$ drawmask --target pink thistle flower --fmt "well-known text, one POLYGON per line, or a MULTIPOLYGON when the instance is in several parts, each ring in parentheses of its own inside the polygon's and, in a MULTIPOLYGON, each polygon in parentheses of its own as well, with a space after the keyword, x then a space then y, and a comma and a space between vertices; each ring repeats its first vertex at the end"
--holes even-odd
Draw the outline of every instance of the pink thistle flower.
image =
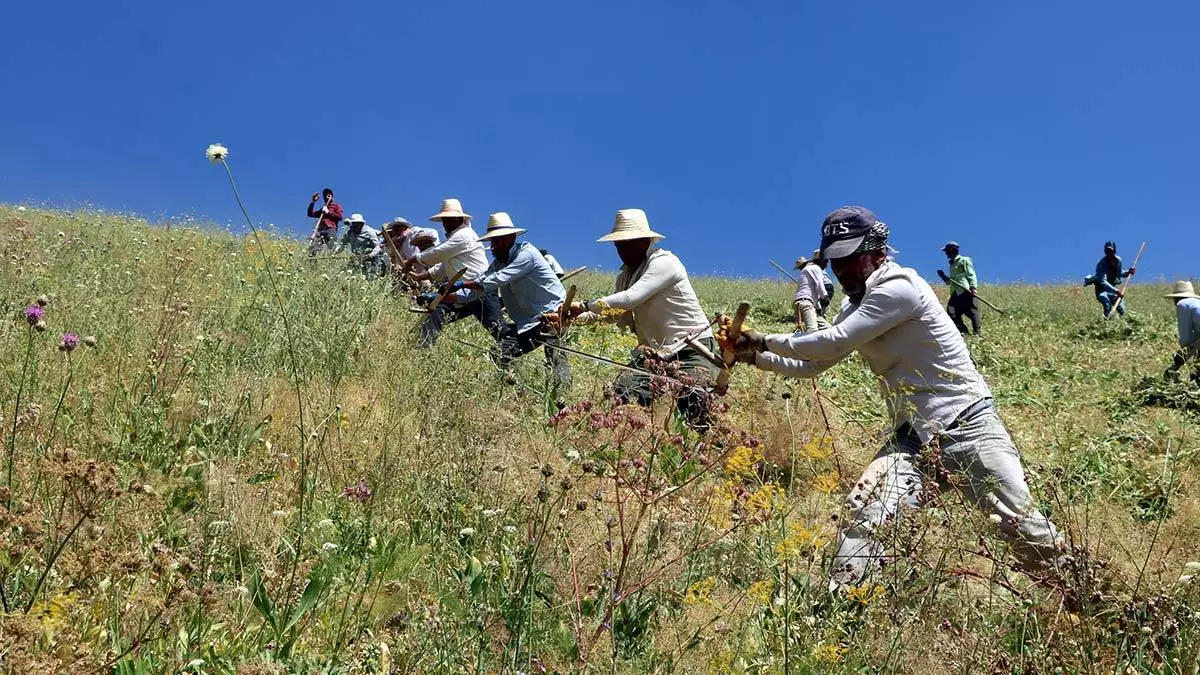
POLYGON ((39 322, 44 321, 45 313, 40 305, 35 304, 27 307, 24 311, 24 317, 30 325, 35 325, 39 322))
POLYGON ((74 333, 69 332, 62 335, 58 347, 60 351, 71 352, 79 346, 80 342, 80 337, 74 333))
POLYGON ((341 496, 360 503, 364 503, 368 501, 373 494, 372 490, 368 487, 364 480, 360 478, 356 485, 347 485, 343 490, 341 496))

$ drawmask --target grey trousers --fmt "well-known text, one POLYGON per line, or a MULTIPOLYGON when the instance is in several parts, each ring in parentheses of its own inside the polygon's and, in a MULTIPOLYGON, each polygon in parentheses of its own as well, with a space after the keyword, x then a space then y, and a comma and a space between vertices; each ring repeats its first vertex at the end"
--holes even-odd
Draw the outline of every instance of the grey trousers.
MULTIPOLYGON (((986 399, 966 410, 951 427, 938 436, 937 445, 943 467, 961 480, 954 481, 966 499, 985 511, 1003 536, 1010 542, 1022 568, 1033 570, 1051 565, 1061 558, 1062 539, 1053 523, 1037 509, 1026 482, 1020 456, 990 400, 986 399)), ((831 572, 830 589, 854 584, 873 573, 885 548, 874 533, 905 507, 919 508, 919 498, 925 478, 913 463, 922 446, 916 434, 907 425, 899 429, 877 454, 847 498, 848 516, 838 537, 837 550, 831 572)))

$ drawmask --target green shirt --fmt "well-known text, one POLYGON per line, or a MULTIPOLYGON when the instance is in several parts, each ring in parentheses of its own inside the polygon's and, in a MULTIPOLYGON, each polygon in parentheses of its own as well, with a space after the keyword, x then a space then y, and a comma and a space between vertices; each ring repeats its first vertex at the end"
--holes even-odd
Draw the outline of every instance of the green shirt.
POLYGON ((969 289, 977 288, 977 277, 970 257, 959 255, 950 261, 950 284, 953 296, 965 292, 969 292, 969 289))

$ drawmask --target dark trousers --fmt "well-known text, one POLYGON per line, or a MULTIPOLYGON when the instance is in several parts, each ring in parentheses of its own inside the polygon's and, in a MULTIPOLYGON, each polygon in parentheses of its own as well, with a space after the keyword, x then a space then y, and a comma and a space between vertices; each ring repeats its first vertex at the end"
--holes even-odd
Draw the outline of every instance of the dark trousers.
POLYGON ((947 306, 947 310, 955 325, 962 334, 967 334, 968 330, 964 322, 964 316, 971 321, 972 332, 976 335, 980 335, 981 325, 978 307, 975 296, 967 292, 951 295, 947 306))
POLYGON ((470 316, 474 317, 499 341, 501 326, 501 308, 498 293, 483 293, 474 299, 464 303, 449 305, 443 304, 434 309, 420 325, 418 343, 418 347, 430 347, 435 344, 441 331, 444 326, 470 316))
POLYGON ((518 332, 516 324, 510 323, 502 327, 499 334, 499 356, 498 360, 500 367, 507 368, 512 361, 542 346, 546 364, 550 373, 553 386, 559 389, 569 388, 571 381, 570 369, 566 353, 554 348, 559 344, 557 337, 542 332, 542 326, 536 326, 523 332, 518 332))
POLYGON ((317 231, 311 241, 309 248, 309 255, 314 257, 319 254, 333 251, 337 245, 337 230, 330 228, 317 231))
MULTIPOLYGON (((690 347, 685 347, 667 362, 679 363, 679 376, 686 376, 695 380, 692 386, 682 388, 676 395, 676 406, 687 425, 698 431, 706 431, 709 425, 709 395, 708 388, 716 379, 720 371, 716 366, 690 347)), ((677 383, 668 381, 664 384, 656 383, 651 376, 644 373, 626 371, 619 376, 613 386, 613 394, 625 403, 635 403, 648 407, 656 396, 673 387, 679 387, 677 383)), ((632 351, 631 366, 641 369, 651 368, 650 358, 644 349, 639 347, 632 351)), ((716 353, 715 341, 711 338, 697 340, 712 352, 716 353)))

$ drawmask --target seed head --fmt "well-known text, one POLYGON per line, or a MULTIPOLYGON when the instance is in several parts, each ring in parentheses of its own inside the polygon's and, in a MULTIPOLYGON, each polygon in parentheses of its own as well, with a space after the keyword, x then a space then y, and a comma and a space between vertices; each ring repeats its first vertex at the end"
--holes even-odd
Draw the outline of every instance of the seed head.
POLYGON ((49 298, 44 294, 37 296, 36 301, 38 305, 43 307, 49 304, 49 298))
POLYGON ((210 162, 215 163, 223 161, 229 155, 229 150, 221 144, 217 143, 209 145, 206 151, 206 155, 210 162))

